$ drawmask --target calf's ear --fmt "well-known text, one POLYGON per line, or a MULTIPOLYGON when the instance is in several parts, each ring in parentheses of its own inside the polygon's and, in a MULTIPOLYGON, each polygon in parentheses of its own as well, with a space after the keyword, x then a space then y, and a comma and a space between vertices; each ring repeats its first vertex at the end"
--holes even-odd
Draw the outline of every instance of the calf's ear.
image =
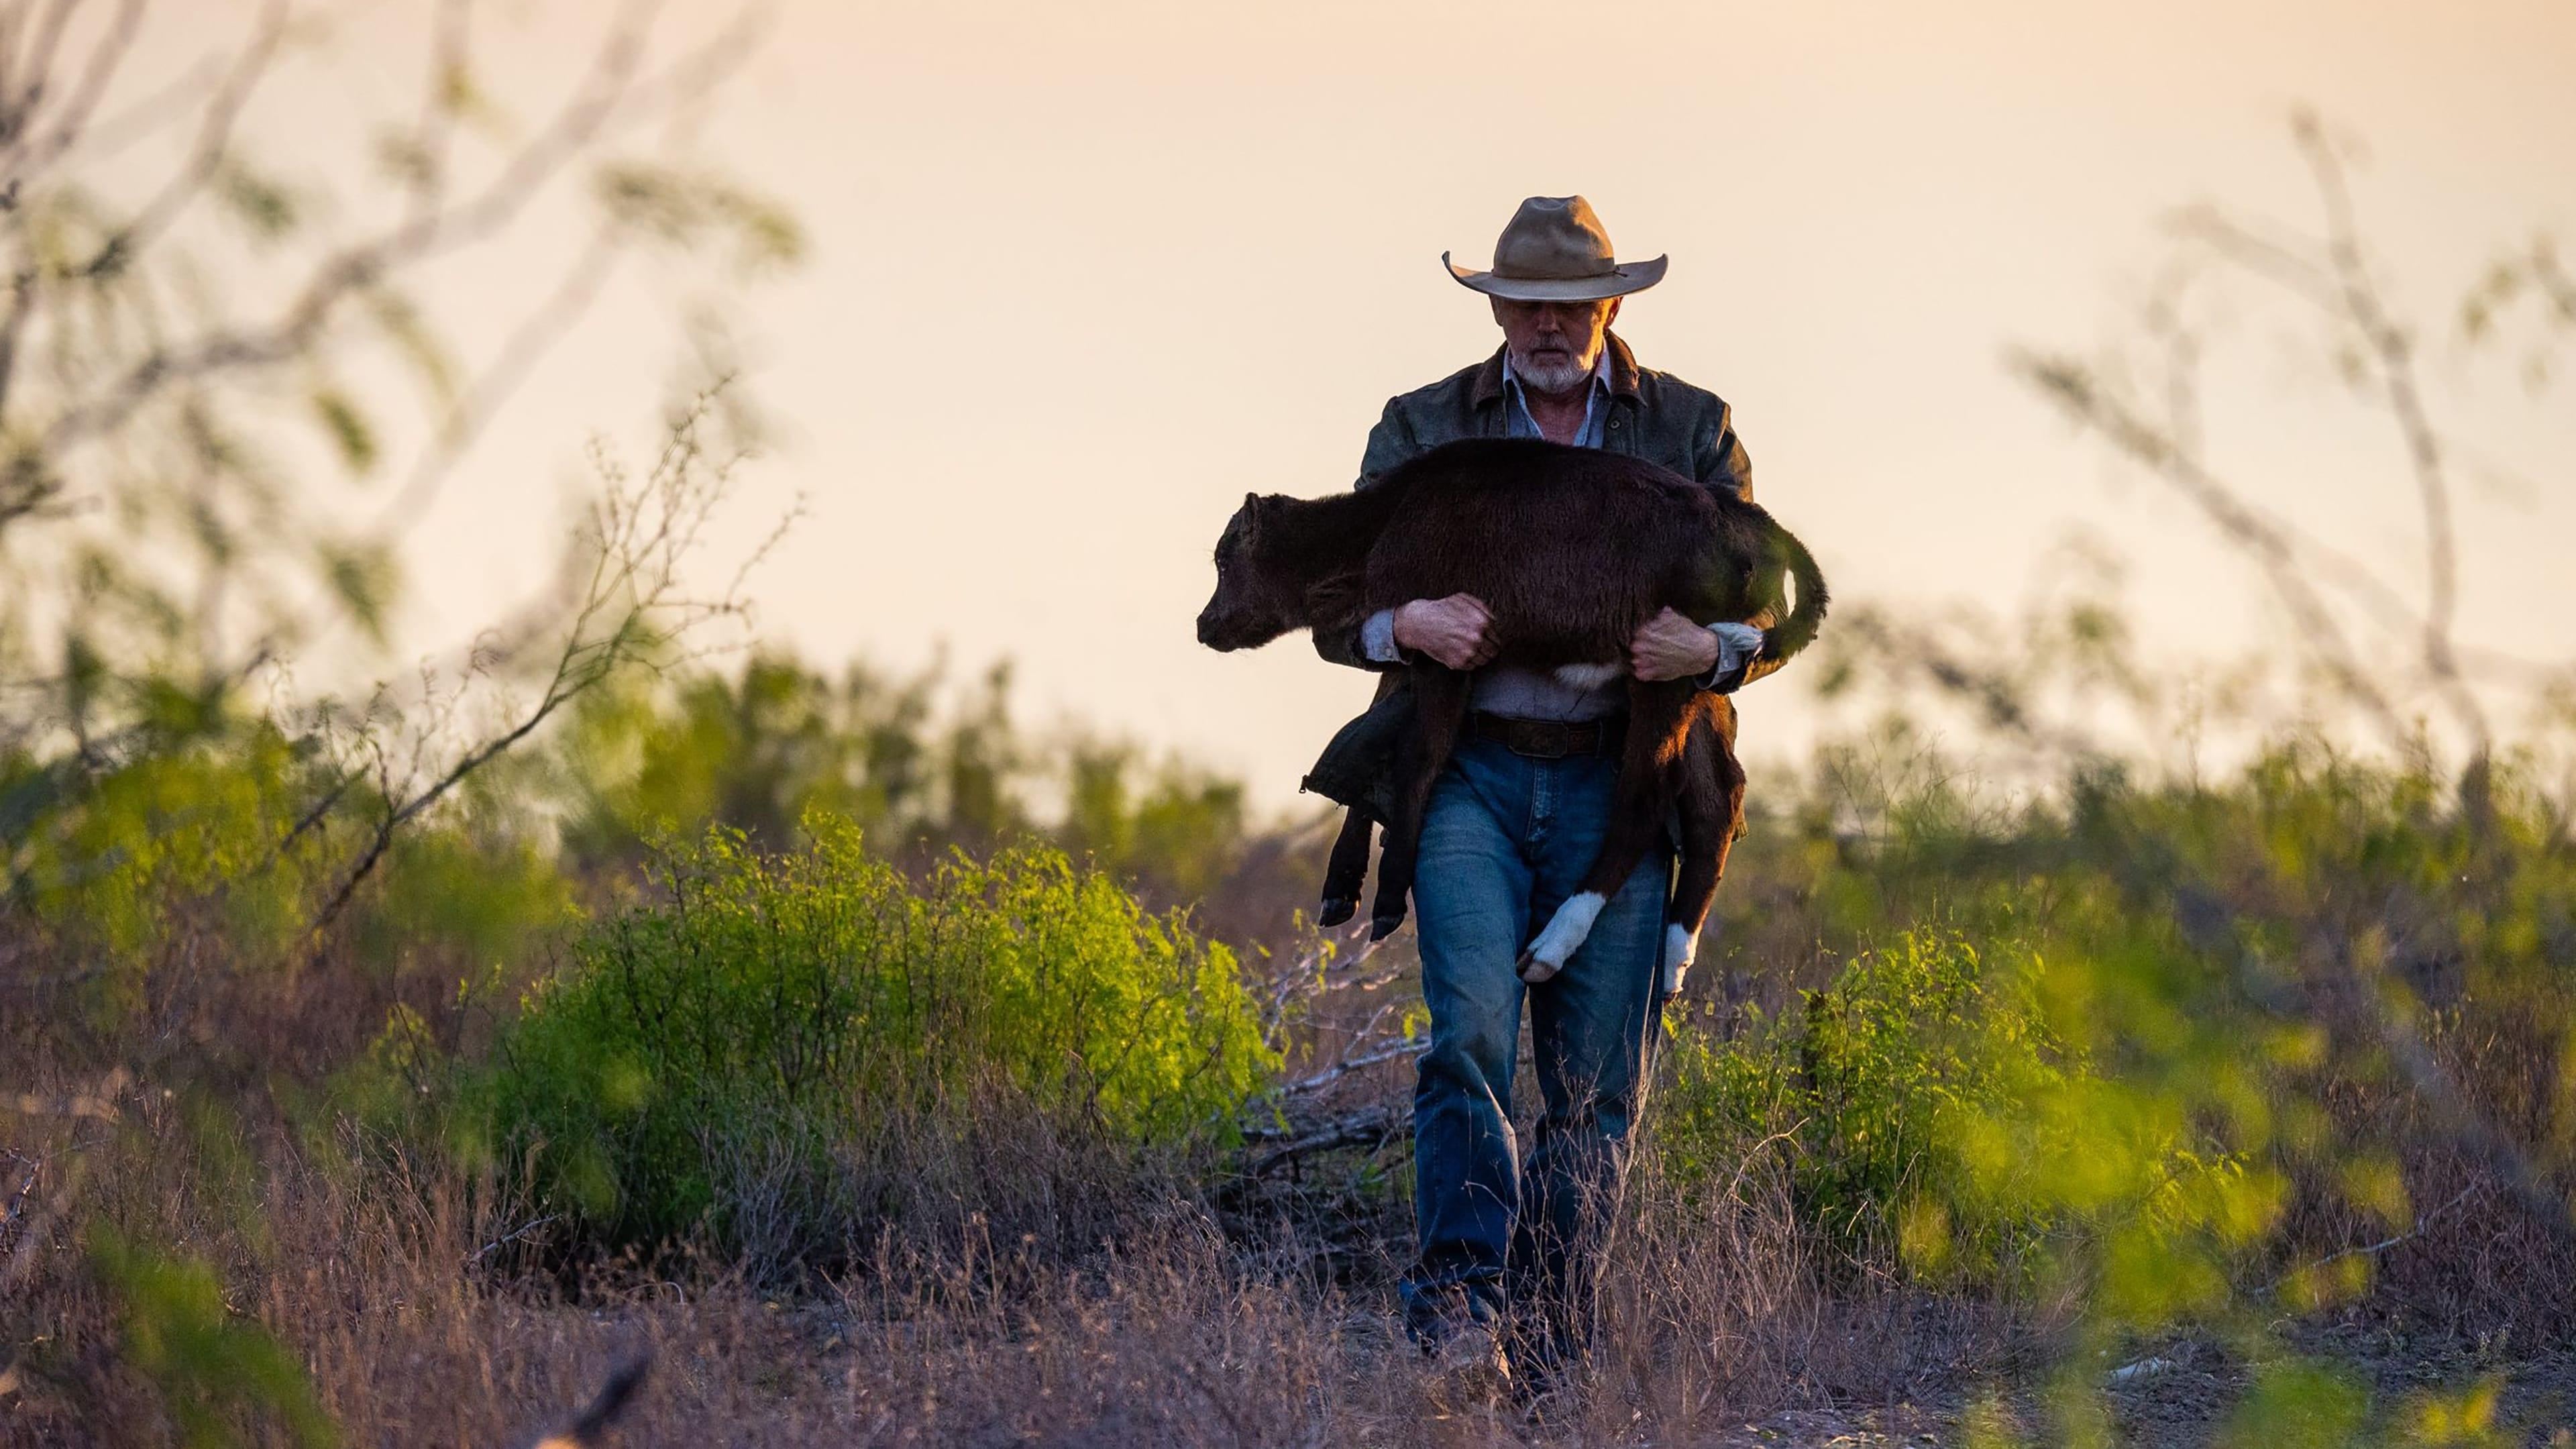
POLYGON ((1362 593, 1362 578, 1353 574, 1341 574, 1324 578, 1309 586, 1304 595, 1308 616, 1313 619, 1335 621, 1347 616, 1355 616, 1362 593))

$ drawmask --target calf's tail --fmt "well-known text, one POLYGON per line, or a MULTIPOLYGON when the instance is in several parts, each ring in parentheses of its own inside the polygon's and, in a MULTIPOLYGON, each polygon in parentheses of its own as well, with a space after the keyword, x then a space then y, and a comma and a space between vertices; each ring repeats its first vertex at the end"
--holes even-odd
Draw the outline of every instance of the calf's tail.
POLYGON ((1765 632, 1760 655, 1775 660, 1784 660, 1811 644, 1821 626, 1829 604, 1828 588, 1812 555, 1795 535, 1772 521, 1770 546, 1796 585, 1796 605, 1787 618, 1765 632))

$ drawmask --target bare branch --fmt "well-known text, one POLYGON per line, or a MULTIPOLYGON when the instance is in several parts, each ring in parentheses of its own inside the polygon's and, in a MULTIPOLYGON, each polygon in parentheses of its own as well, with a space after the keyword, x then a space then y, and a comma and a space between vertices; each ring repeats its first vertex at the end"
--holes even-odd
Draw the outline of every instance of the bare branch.
MULTIPOLYGON (((382 770, 384 809, 359 854, 313 919, 317 936, 333 924, 383 859, 402 830, 485 766, 525 740, 568 704, 632 661, 650 657, 704 621, 745 612, 738 591, 701 601, 682 594, 681 574, 723 492, 730 468, 705 464, 699 434, 713 400, 709 395, 674 427, 652 472, 631 491, 612 485, 598 502, 585 547, 584 582, 538 698, 510 726, 466 749, 425 784, 400 787, 382 770)), ((414 737, 413 777, 421 775, 431 736, 426 731, 414 737)))
POLYGON ((2415 375, 2412 344, 2404 329, 2390 316, 2371 279, 2362 253, 2354 207, 2341 165, 2314 116, 2302 114, 2293 129, 2321 193, 2328 222, 2328 245, 2346 312, 2372 350, 2388 406, 2401 431, 2417 481, 2425 530, 2427 598, 2422 635, 2423 658, 2462 726, 2469 730, 2480 755, 2490 748, 2492 733, 2484 713, 2463 683, 2453 645, 2458 585, 2457 546, 2450 489, 2439 439, 2425 409, 2415 375))
POLYGON ((460 99, 458 92, 468 73, 471 0, 441 0, 433 27, 430 63, 422 113, 410 143, 412 171, 406 188, 410 199, 409 219, 416 223, 431 214, 446 191, 449 146, 460 99))
POLYGON ((103 97, 132 49, 146 7, 145 0, 123 0, 105 35, 93 47, 71 97, 42 140, 31 144, 34 113, 22 118, 4 150, 0 150, 0 188, 22 185, 71 148, 81 137, 91 115, 103 97))
POLYGON ((1309 1154, 1354 1146, 1377 1148, 1410 1128, 1410 1115, 1390 1105, 1380 1105, 1356 1111, 1305 1130, 1260 1155, 1250 1166, 1250 1175, 1257 1178, 1271 1173, 1309 1154))
POLYGON ((0 88, 5 88, 9 72, 15 68, 15 55, 23 28, 28 17, 25 0, 18 0, 0 9, 0 88))
MULTIPOLYGON (((22 132, 34 107, 41 101, 67 22, 81 0, 53 0, 38 28, 37 34, 22 68, 0 61, 0 143, 11 142, 22 132)), ((16 31, 10 31, 10 52, 15 52, 16 31)), ((14 12, 13 21, 23 19, 25 11, 14 12)))
MULTIPOLYGON (((137 674, 154 679, 194 649, 197 679, 225 681, 224 651, 243 647, 213 624, 246 621, 262 653, 314 637, 298 620, 357 618, 373 605, 376 560, 525 381, 596 303, 624 250, 660 221, 603 190, 595 232, 477 370, 452 377, 444 344, 401 301, 402 274, 492 239, 637 127, 678 116, 739 66, 766 22, 763 8, 738 8, 709 29, 661 46, 662 0, 620 0, 529 130, 464 177, 449 164, 470 117, 474 0, 431 0, 424 89, 386 143, 408 164, 358 231, 293 249, 279 290, 246 304, 193 249, 202 205, 234 181, 236 143, 309 7, 265 0, 220 57, 130 107, 120 73, 145 18, 143 0, 0 0, 0 235, 11 242, 0 295, 0 534, 26 519, 93 511, 69 549, 25 554, 34 584, 12 584, 5 608, 13 621, 93 558, 106 571, 82 587, 108 601, 83 639, 105 640, 94 661, 62 669, 45 736, 70 735, 86 768, 102 758, 92 744, 128 738, 137 674), (262 388, 282 368, 312 362, 317 376, 301 398, 353 463, 374 467, 377 430, 335 387, 324 357, 363 309, 381 326, 355 339, 421 362, 430 426, 374 527, 352 538, 303 520, 288 490, 296 395, 262 388), (130 212, 114 210, 76 175, 58 176, 24 206, 17 199, 22 180, 100 144, 99 113, 108 127, 167 141, 177 159, 130 212), (293 607, 304 586, 349 590, 350 611, 293 607), (141 531, 130 551, 106 543, 112 525, 141 531)), ((625 565, 573 583, 575 647, 555 661, 559 683, 574 687, 606 663, 676 646, 673 631, 642 623, 614 593, 674 567, 696 532, 611 502, 596 531, 628 551, 625 565)), ((445 766, 422 756, 409 767, 429 797, 394 796, 383 838, 435 803, 445 766)), ((740 579, 725 595, 691 601, 666 588, 648 606, 665 617, 703 617, 737 607, 740 579)), ((290 844, 354 812, 342 798, 286 832, 290 844)), ((379 774, 404 776, 398 750, 379 774)), ((468 775, 487 755, 454 761, 468 775)))
POLYGON ((2297 538, 2287 526, 2253 506, 2236 487, 2219 478, 2126 403, 2097 385, 2087 370, 2063 359, 2018 350, 2011 358, 2013 367, 2078 423, 2088 427, 2169 484, 2199 508, 2231 543, 2253 558, 2338 688, 2377 722, 2399 750, 2412 749, 2412 735, 2392 702, 2364 668, 2348 635, 2301 568, 2297 538))
MULTIPOLYGON (((2313 307, 2341 333, 2352 335, 2387 374, 2390 334, 2396 335, 2396 378, 2408 399, 2416 396, 2404 339, 2370 289, 2346 202, 2339 236, 2320 243, 2239 219, 2203 205, 2178 214, 2174 231, 2220 261, 2281 289, 2313 307)), ((2305 570, 2351 599, 2385 632, 2418 640, 2419 663, 2406 673, 2406 685, 2436 690, 2482 748, 2488 731, 2482 711, 2465 687, 2470 668, 2489 676, 2527 679, 2550 672, 2550 666, 2455 641, 2441 618, 2407 600, 2403 592, 2368 565, 2275 515, 2263 514, 2240 494, 2237 500, 2249 514, 2259 514, 2305 570), (2439 637, 2440 647, 2422 646, 2421 641, 2439 637)), ((2175 457, 2208 473, 2201 455, 2198 372, 2201 341, 2182 320, 2182 302, 2195 281, 2189 252, 2170 263, 2145 309, 2143 324, 2160 355, 2163 370, 2164 444, 2175 457)), ((2418 462, 2442 454, 2417 406, 2409 457, 2418 462)), ((2445 500, 2427 537, 2440 538, 2448 520, 2446 491, 2445 500)), ((2396 672, 2383 665, 2377 671, 2384 680, 2396 672)))
POLYGON ((169 129, 175 118, 200 108, 221 83, 226 69, 220 56, 207 55, 185 71, 113 112, 83 125, 79 133, 69 139, 57 160, 93 163, 106 160, 151 137, 169 129))
POLYGON ((1341 933, 1318 933, 1300 956, 1274 976, 1263 1016, 1264 1039, 1276 1043, 1293 1016, 1323 995, 1352 991, 1374 991, 1390 984, 1405 969, 1401 958, 1373 973, 1361 974, 1357 969, 1379 954, 1383 941, 1365 941, 1347 961, 1338 959, 1344 944, 1361 939, 1368 927, 1362 922, 1341 933))
MULTIPOLYGON (((10 293, 6 312, 0 315, 0 418, 5 418, 20 345, 36 308, 40 279, 33 268, 21 267, 10 280, 10 293)), ((0 521, 5 521, 5 514, 0 514, 0 521)))
POLYGON ((2247 224, 2207 206, 2191 208, 2176 219, 2177 231, 2243 270, 2271 281, 2316 306, 2331 318, 2348 322, 2331 258, 2305 256, 2298 243, 2257 233, 2247 224))
POLYGON ((476 376, 449 406, 432 439, 415 460, 412 471, 380 512, 368 532, 380 535, 400 532, 421 515, 452 468, 546 355, 588 311, 612 274, 624 244, 615 228, 602 227, 566 268, 554 290, 514 329, 485 370, 476 376))
POLYGON ((534 1219, 483 1245, 463 1258, 463 1263, 469 1267, 502 1248, 560 1220, 560 1215, 549 1214, 534 1219))
POLYGON ((137 253, 163 233, 221 170, 230 147, 234 128, 284 37, 289 10, 286 0, 271 0, 252 35, 205 110, 186 162, 125 226, 112 233, 82 270, 94 275, 123 269, 137 253))
MULTIPOLYGON (((116 427, 174 383, 224 370, 265 368, 300 355, 315 341, 342 301, 397 268, 479 240, 511 223, 540 190, 642 95, 662 106, 715 82, 746 54, 752 32, 740 22, 679 60, 663 76, 636 82, 642 49, 641 27, 631 21, 610 34, 585 82, 561 113, 489 183, 462 203, 436 210, 325 257, 285 312, 264 326, 220 330, 177 347, 156 349, 128 368, 99 395, 66 408, 41 431, 41 447, 53 455, 116 427)), ((650 6, 632 5, 629 15, 649 12, 650 6)))
MULTIPOLYGON (((1428 1036, 1401 1038, 1367 1050, 1348 1050, 1330 1068, 1281 1085, 1279 1091, 1288 1094, 1313 1094, 1352 1074, 1386 1062, 1416 1058, 1429 1050, 1431 1044, 1428 1036)), ((1376 1034, 1373 1029, 1363 1031, 1354 1042, 1354 1048, 1376 1034)))

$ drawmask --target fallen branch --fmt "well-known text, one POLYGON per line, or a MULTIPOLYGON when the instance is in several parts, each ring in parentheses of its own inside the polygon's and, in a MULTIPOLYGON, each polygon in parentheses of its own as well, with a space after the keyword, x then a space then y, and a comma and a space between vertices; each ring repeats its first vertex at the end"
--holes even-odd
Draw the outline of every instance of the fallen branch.
MULTIPOLYGON (((1378 1106, 1349 1114, 1308 1130, 1257 1158, 1251 1166, 1251 1176, 1262 1177, 1308 1154, 1353 1146, 1378 1147, 1410 1128, 1410 1114, 1391 1106, 1378 1106)), ((1291 1128, 1246 1133, 1255 1138, 1284 1134, 1291 1128)))
POLYGON ((1346 1055, 1329 1068, 1307 1077, 1286 1084, 1279 1089, 1284 1094, 1305 1094, 1315 1092, 1357 1071, 1389 1061, 1418 1057, 1430 1048, 1428 1037, 1412 1037, 1375 1049, 1346 1055))
POLYGON ((482 1246, 462 1260, 463 1264, 469 1267, 501 1248, 522 1239, 531 1233, 559 1220, 560 1214, 550 1214, 534 1220, 482 1246))

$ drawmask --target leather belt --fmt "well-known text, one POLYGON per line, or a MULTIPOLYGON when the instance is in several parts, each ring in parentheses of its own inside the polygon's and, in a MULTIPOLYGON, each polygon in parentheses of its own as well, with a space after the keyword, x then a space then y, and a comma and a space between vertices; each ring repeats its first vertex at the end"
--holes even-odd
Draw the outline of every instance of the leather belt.
POLYGON ((1561 722, 1510 717, 1477 710, 1469 715, 1468 730, 1470 736, 1497 741, 1516 754, 1539 759, 1553 759, 1581 755, 1616 755, 1623 747, 1626 721, 1624 716, 1576 722, 1561 722))

